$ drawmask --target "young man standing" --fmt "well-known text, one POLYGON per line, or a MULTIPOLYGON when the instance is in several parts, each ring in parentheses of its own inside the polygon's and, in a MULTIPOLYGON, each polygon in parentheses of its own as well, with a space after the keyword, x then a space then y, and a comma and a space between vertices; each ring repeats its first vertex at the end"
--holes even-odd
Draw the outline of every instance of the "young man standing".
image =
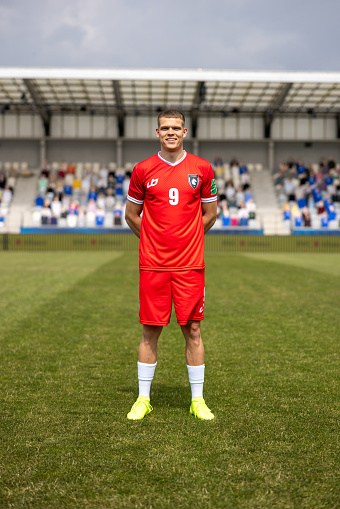
POLYGON ((212 167, 207 161, 184 151, 183 142, 187 134, 184 115, 176 110, 165 110, 159 114, 156 134, 160 141, 161 149, 159 153, 136 165, 131 178, 126 209, 126 221, 134 233, 140 238, 139 253, 140 283, 140 322, 144 325, 138 355, 139 396, 126 417, 134 420, 143 419, 152 409, 150 402, 150 389, 157 362, 157 343, 163 327, 169 323, 173 299, 177 318, 185 340, 185 353, 192 394, 190 412, 199 419, 210 420, 215 417, 204 402, 203 395, 204 369, 204 348, 200 331, 200 322, 204 317, 204 300, 205 296, 204 273, 204 235, 213 225, 216 219, 217 202, 216 189, 212 167))

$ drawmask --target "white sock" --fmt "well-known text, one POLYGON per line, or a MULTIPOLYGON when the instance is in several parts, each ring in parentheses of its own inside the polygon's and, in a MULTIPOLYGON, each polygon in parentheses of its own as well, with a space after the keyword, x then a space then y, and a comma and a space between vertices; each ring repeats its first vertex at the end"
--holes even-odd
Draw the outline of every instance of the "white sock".
POLYGON ((192 399, 200 397, 203 397, 203 388, 204 378, 205 364, 198 366, 193 366, 187 365, 188 372, 190 385, 191 385, 192 399))
POLYGON ((157 363, 153 364, 142 363, 138 361, 137 363, 138 367, 139 392, 139 396, 143 396, 149 398, 150 398, 150 393, 151 383, 153 379, 155 370, 157 363))

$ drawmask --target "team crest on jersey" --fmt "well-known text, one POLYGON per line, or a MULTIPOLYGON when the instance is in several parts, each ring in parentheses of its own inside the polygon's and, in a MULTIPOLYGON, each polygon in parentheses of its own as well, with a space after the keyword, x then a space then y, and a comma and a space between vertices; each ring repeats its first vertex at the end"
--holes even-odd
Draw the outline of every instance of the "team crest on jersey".
POLYGON ((188 181, 190 185, 194 190, 198 187, 199 183, 199 176, 197 175, 192 174, 188 174, 188 181))

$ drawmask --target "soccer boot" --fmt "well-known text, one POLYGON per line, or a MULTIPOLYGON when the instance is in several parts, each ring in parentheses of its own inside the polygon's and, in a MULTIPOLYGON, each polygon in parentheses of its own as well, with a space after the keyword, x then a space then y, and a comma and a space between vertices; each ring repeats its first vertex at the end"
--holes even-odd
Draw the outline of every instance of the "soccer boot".
POLYGON ((192 399, 190 409, 190 413, 194 415, 197 418, 203 420, 210 420, 214 419, 214 415, 207 406, 203 398, 204 397, 200 397, 192 399))
POLYGON ((150 403, 150 399, 146 397, 142 396, 139 396, 136 401, 133 405, 129 413, 127 414, 127 418, 131 420, 139 420, 143 419, 146 415, 152 411, 153 409, 150 403))

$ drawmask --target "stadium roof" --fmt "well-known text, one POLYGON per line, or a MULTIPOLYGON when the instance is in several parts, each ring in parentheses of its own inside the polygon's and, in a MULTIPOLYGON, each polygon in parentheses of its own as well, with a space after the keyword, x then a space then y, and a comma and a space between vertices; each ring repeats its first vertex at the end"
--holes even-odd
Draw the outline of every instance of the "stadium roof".
POLYGON ((275 113, 340 114, 340 72, 238 71, 219 70, 145 69, 93 69, 59 68, 20 68, 0 67, 0 102, 1 112, 5 114, 8 110, 19 111, 37 111, 43 118, 60 111, 114 114, 140 114, 158 111, 166 107, 176 107, 194 115, 202 113, 227 115, 231 113, 258 114, 275 113))

